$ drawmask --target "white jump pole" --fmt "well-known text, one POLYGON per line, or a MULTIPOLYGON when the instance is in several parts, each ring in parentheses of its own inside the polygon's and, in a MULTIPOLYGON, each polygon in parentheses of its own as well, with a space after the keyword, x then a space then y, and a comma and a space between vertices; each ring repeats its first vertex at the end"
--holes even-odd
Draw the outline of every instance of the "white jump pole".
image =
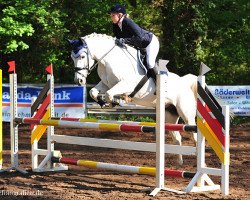
POLYGON ((164 147, 165 143, 165 130, 164 126, 165 120, 165 105, 164 101, 165 97, 164 92, 164 82, 163 74, 157 74, 156 95, 157 93, 156 106, 156 187, 150 194, 150 195, 155 196, 160 190, 165 189, 164 184, 165 178, 164 174, 165 162, 165 151, 164 147))
POLYGON ((10 131, 11 149, 11 167, 3 171, 11 171, 15 170, 22 173, 27 173, 27 171, 22 169, 18 167, 19 163, 18 162, 18 124, 16 124, 14 120, 17 116, 17 74, 15 73, 13 73, 9 75, 10 83, 10 125, 10 131))
MULTIPOLYGON (((230 126, 230 121, 229 106, 227 105, 223 105, 222 108, 222 112, 225 118, 225 128, 224 132, 225 136, 225 152, 227 155, 231 155, 229 154, 230 138, 229 134, 230 126)), ((229 162, 230 158, 228 158, 228 162, 227 162, 224 164, 222 164, 222 168, 221 183, 221 193, 224 195, 229 195, 229 162)))
MULTIPOLYGON (((54 117, 54 78, 53 73, 47 75, 47 80, 50 80, 50 91, 49 89, 50 97, 50 116, 51 118, 54 117)), ((54 150, 54 142, 53 144, 51 136, 54 135, 54 126, 48 126, 47 129, 47 146, 48 154, 46 154, 51 156, 49 156, 50 158, 52 157, 52 153, 54 150)), ((52 168, 52 163, 50 162, 48 162, 47 165, 48 168, 52 168)))
POLYGON ((165 98, 167 79, 168 76, 167 71, 160 71, 157 75, 156 94, 157 94, 156 105, 156 186, 150 194, 151 196, 155 196, 160 190, 163 190, 178 193, 180 194, 185 193, 184 192, 169 188, 165 188, 165 177, 164 173, 165 165, 165 98))

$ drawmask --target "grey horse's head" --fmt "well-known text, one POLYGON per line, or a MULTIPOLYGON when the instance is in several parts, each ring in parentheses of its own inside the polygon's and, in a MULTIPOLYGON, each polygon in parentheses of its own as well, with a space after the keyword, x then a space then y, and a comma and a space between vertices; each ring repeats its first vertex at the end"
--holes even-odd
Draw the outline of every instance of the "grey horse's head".
POLYGON ((68 40, 70 39, 66 40, 69 42, 72 48, 71 55, 71 57, 74 62, 74 67, 75 71, 74 80, 76 84, 81 85, 86 85, 86 79, 94 63, 94 61, 91 57, 90 53, 89 53, 87 45, 81 39, 73 40, 68 40))

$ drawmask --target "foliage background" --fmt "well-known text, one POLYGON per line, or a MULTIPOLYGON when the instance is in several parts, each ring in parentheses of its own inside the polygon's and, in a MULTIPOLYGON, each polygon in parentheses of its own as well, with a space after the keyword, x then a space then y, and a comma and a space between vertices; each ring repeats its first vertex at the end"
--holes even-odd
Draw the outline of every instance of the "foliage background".
MULTIPOLYGON (((126 5, 130 17, 142 27, 153 32, 159 37, 161 45, 159 58, 171 60, 168 69, 181 75, 189 73, 198 74, 198 69, 201 61, 207 64, 212 70, 207 77, 208 84, 218 85, 250 85, 250 69, 249 65, 250 57, 250 35, 249 24, 250 2, 246 0, 214 0, 210 1, 198 0, 128 0, 118 2, 126 5)), ((70 58, 70 49, 65 38, 78 38, 94 32, 112 35, 111 20, 106 10, 119 1, 107 0, 48 0, 0 0, 0 65, 4 72, 4 81, 7 81, 7 61, 15 60, 18 71, 18 81, 24 83, 42 83, 41 79, 46 79, 44 69, 48 64, 53 63, 56 82, 61 83, 73 83, 73 64, 70 58)), ((98 78, 95 73, 89 79, 89 83, 97 83, 98 78)))

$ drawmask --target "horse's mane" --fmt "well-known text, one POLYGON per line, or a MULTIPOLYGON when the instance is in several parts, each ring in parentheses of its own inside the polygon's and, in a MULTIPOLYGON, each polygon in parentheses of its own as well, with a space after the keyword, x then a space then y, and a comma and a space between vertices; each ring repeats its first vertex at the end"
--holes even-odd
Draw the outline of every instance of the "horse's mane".
POLYGON ((114 41, 114 37, 113 37, 109 35, 103 34, 99 34, 94 32, 94 33, 87 35, 83 37, 84 41, 86 39, 99 37, 99 38, 103 37, 101 38, 113 39, 114 41))

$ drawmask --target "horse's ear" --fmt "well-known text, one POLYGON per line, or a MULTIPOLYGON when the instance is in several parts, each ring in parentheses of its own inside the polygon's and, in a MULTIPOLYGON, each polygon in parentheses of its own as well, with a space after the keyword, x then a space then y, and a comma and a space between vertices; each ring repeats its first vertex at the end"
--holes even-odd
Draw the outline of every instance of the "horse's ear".
POLYGON ((86 42, 80 38, 79 37, 80 44, 82 44, 85 48, 87 46, 86 42))
POLYGON ((77 39, 81 42, 80 43, 84 45, 86 43, 80 38, 77 39))

